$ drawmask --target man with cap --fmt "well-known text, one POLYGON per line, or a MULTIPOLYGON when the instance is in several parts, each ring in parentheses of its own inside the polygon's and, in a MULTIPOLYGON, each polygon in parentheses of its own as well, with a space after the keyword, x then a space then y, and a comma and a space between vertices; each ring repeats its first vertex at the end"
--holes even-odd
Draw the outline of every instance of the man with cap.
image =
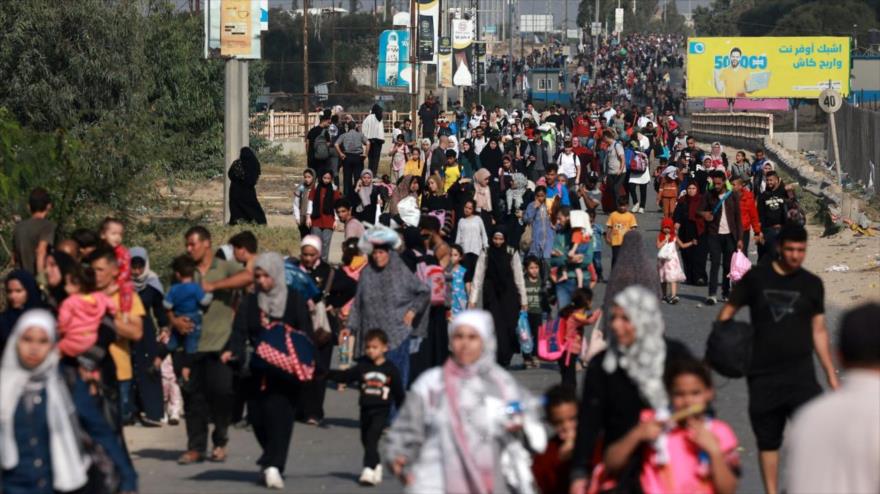
POLYGON ((876 493, 880 487, 880 391, 880 328, 876 325, 880 317, 880 304, 875 302, 862 305, 844 314, 841 325, 838 349, 845 372, 841 388, 833 393, 827 393, 805 405, 792 422, 787 449, 788 453, 787 484, 789 492, 833 493, 839 492, 856 493, 876 493))

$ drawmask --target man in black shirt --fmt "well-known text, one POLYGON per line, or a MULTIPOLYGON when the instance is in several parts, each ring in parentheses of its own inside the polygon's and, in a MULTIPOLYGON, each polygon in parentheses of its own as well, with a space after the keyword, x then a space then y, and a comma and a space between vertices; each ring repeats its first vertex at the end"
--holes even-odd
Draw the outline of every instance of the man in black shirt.
POLYGON ((329 130, 331 122, 331 116, 327 114, 322 114, 318 125, 312 128, 308 133, 306 137, 306 150, 308 167, 316 171, 319 177, 328 165, 333 145, 329 130))
POLYGON ((781 445, 786 422, 802 405, 822 392, 816 378, 812 355, 815 351, 831 389, 838 388, 838 379, 832 363, 828 333, 824 313, 824 289, 821 279, 802 268, 807 246, 807 232, 802 226, 790 223, 782 227, 778 239, 779 258, 770 263, 754 266, 734 288, 729 301, 722 309, 718 317, 719 321, 730 321, 741 307, 748 305, 754 330, 752 357, 747 377, 750 420, 760 453, 759 459, 766 493, 777 494, 778 452, 781 445))
POLYGON ((786 221, 787 213, 786 209, 787 193, 780 179, 775 171, 768 171, 765 176, 766 188, 759 196, 757 207, 764 237, 763 245, 758 243, 758 257, 762 260, 767 254, 776 255, 776 239, 783 225, 786 221))
POLYGON ((428 95, 425 102, 420 107, 417 113, 421 120, 422 128, 422 132, 421 137, 434 140, 435 122, 439 114, 439 110, 438 106, 434 101, 433 95, 428 95))

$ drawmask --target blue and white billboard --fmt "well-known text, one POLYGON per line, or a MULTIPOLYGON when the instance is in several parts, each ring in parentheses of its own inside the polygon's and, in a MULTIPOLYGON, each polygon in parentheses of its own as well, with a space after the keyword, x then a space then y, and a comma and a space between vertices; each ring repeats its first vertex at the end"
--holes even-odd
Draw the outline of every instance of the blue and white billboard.
POLYGON ((412 79, 412 72, 409 60, 410 38, 408 30, 386 30, 381 33, 379 40, 377 79, 377 87, 381 89, 400 89, 409 90, 412 79))

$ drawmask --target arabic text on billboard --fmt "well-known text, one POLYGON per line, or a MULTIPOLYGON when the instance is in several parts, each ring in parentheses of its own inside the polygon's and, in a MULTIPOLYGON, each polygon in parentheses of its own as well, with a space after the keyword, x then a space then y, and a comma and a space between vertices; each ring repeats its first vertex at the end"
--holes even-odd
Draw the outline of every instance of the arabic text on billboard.
POLYGON ((689 38, 687 60, 688 98, 818 98, 820 92, 830 86, 845 95, 849 94, 850 42, 849 37, 741 37, 737 38, 689 38))

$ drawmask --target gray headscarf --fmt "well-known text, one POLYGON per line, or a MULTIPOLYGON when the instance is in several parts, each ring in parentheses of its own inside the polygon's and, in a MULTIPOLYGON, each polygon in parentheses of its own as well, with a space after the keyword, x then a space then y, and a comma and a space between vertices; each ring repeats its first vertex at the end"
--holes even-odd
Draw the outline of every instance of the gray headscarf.
POLYGON ((666 344, 664 338, 665 326, 658 299, 654 293, 641 286, 631 286, 614 296, 614 304, 624 310, 636 331, 635 341, 629 347, 623 347, 613 337, 605 356, 602 368, 609 374, 615 372, 618 366, 634 381, 644 399, 656 410, 665 409, 668 404, 668 399, 663 383, 666 353, 666 344))
POLYGON ((164 294, 164 288, 157 274, 151 270, 148 252, 144 247, 134 247, 129 250, 131 259, 138 257, 145 261, 145 265, 143 273, 138 277, 131 276, 137 292, 139 292, 148 286, 151 286, 157 290, 160 294, 164 294))
POLYGON ((261 269, 270 277, 274 280, 274 285, 272 289, 267 292, 260 290, 258 292, 257 298, 260 309, 272 318, 279 319, 283 317, 286 308, 286 304, 288 296, 288 288, 286 284, 284 260, 280 254, 273 252, 267 252, 257 256, 254 267, 256 269, 261 269))
MULTIPOLYGON (((625 234, 621 247, 618 253, 617 260, 612 270, 606 290, 602 309, 605 314, 610 314, 610 310, 616 295, 632 285, 639 285, 647 289, 659 298, 660 294, 660 284, 654 256, 650 256, 646 250, 644 239, 639 231, 631 231, 625 234)), ((604 331, 606 338, 610 336, 610 318, 604 318, 604 331)))

